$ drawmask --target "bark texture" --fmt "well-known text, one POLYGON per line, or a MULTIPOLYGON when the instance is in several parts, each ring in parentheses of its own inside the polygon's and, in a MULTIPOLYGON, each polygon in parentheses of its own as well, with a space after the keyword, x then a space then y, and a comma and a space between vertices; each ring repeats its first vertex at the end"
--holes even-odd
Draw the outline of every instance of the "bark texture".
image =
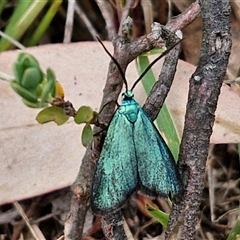
POLYGON ((203 35, 201 53, 198 66, 195 72, 190 79, 190 84, 183 136, 180 148, 179 163, 179 168, 185 184, 185 192, 182 199, 176 199, 176 203, 173 209, 171 216, 170 224, 166 234, 166 239, 177 239, 186 240, 193 239, 197 223, 197 219, 204 183, 205 169, 209 146, 209 142, 215 118, 215 112, 220 91, 227 66, 231 48, 230 19, 230 12, 231 10, 229 1, 223 0, 207 0, 209 1, 200 0, 201 13, 203 22, 203 35))

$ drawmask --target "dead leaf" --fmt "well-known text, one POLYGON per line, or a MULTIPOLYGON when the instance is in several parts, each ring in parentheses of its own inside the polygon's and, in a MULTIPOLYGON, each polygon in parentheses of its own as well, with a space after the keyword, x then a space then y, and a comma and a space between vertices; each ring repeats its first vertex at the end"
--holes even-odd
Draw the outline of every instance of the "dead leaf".
MULTIPOLYGON (((12 90, 8 82, 0 81, 0 88, 1 92, 0 99, 1 103, 0 114, 0 150, 1 154, 0 195, 0 204, 11 202, 35 196, 68 186, 74 181, 77 175, 85 149, 81 144, 80 135, 82 127, 76 124, 71 119, 62 126, 56 126, 55 122, 42 125, 38 124, 35 119, 39 110, 26 107, 12 90)), ((57 78, 65 90, 65 98, 71 101, 76 109, 83 105, 88 105, 97 111, 101 100, 109 63, 109 57, 104 52, 99 44, 95 42, 83 42, 79 43, 46 45, 26 49, 40 61, 42 69, 49 67, 55 71, 57 78)), ((240 128, 239 124, 240 114, 239 98, 228 86, 223 85, 216 115, 216 122, 211 140, 212 143, 240 142, 240 128)), ((177 127, 181 133, 183 126, 189 79, 196 68, 192 65, 179 61, 177 73, 170 93, 166 101, 174 117, 177 127)), ((0 54, 0 70, 12 75, 12 65, 20 51, 7 51, 0 54)), ((134 62, 127 70, 127 78, 130 84, 137 79, 137 73, 134 62)), ((142 105, 146 96, 140 83, 135 90, 136 100, 142 105)), ((106 47, 112 52, 112 46, 111 42, 105 42, 106 47)), ((153 68, 158 71, 160 63, 153 68)))

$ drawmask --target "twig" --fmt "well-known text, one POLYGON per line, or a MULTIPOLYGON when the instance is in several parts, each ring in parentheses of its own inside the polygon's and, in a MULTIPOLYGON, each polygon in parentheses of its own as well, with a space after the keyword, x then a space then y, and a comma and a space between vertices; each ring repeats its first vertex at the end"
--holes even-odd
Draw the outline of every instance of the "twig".
POLYGON ((58 211, 51 213, 48 214, 35 220, 33 220, 32 219, 31 224, 38 224, 51 218, 56 217, 54 216, 60 215, 61 211, 59 209, 58 211))
POLYGON ((151 26, 153 22, 153 9, 152 2, 150 1, 141 1, 141 5, 143 12, 145 25, 146 33, 150 33, 151 30, 151 26))
POLYGON ((101 0, 96 0, 96 4, 97 3, 99 8, 101 11, 103 17, 106 23, 106 28, 108 32, 108 39, 112 39, 117 33, 116 28, 114 24, 114 11, 111 4, 110 5, 109 1, 101 0))
MULTIPOLYGON (((172 84, 175 74, 178 60, 181 49, 181 45, 177 45, 170 53, 166 55, 166 57, 162 66, 162 69, 157 82, 154 85, 143 107, 143 108, 148 114, 152 120, 155 120, 164 102, 172 84)), ((173 35, 172 37, 167 43, 168 46, 171 46, 172 42, 171 42, 174 37, 173 35)), ((170 36, 170 32, 166 29, 165 29, 167 37, 168 36, 170 36)), ((164 27, 162 30, 164 31, 164 27)), ((176 36, 175 39, 177 39, 176 36)))
POLYGON ((177 29, 182 29, 184 28, 196 19, 196 17, 200 14, 200 10, 199 1, 197 0, 197 1, 191 4, 186 10, 186 11, 179 15, 175 18, 170 21, 166 26, 169 30, 174 31, 179 30, 177 29))
POLYGON ((74 17, 74 10, 75 0, 68 0, 68 4, 66 20, 64 35, 63 43, 70 43, 71 41, 73 27, 74 17))
POLYGON ((127 18, 129 16, 129 12, 131 7, 133 3, 133 0, 127 0, 125 5, 122 11, 121 17, 121 21, 119 27, 118 34, 121 35, 122 33, 122 28, 124 24, 124 22, 127 18))
POLYGON ((14 77, 4 72, 0 71, 0 79, 1 79, 8 82, 12 81, 14 78, 14 77))
POLYGON ((172 5, 173 5, 171 0, 167 0, 168 4, 168 20, 169 22, 172 16, 172 5))
POLYGON ((204 182, 205 168, 209 145, 209 140, 212 133, 212 128, 215 118, 215 112, 220 91, 227 66, 231 47, 230 22, 230 15, 231 9, 229 1, 221 0, 216 1, 212 0, 206 1, 200 0, 201 11, 203 22, 203 38, 200 57, 199 64, 195 72, 190 79, 190 83, 189 92, 185 122, 182 140, 180 148, 179 162, 179 168, 185 184, 185 188, 184 197, 176 199, 171 216, 170 225, 166 232, 167 239, 191 240, 195 232, 195 228, 197 221, 197 216, 201 199, 204 182))
POLYGON ((31 225, 29 220, 27 216, 18 202, 14 202, 14 206, 22 217, 26 224, 33 236, 36 240, 45 240, 45 238, 40 230, 37 225, 31 225))
POLYGON ((9 210, 5 212, 1 212, 0 217, 0 225, 6 224, 11 222, 18 216, 19 216, 18 210, 17 212, 16 209, 9 209, 9 210))
POLYGON ((127 235, 126 237, 125 232, 123 226, 123 221, 121 211, 117 211, 117 212, 110 215, 104 216, 102 219, 102 228, 106 239, 110 240, 119 239, 123 240, 127 240, 127 235))
POLYGON ((99 37, 99 36, 97 32, 90 21, 89 20, 84 12, 81 8, 79 4, 76 1, 75 7, 75 11, 77 14, 79 16, 86 26, 91 35, 92 35, 92 36, 94 40, 96 36, 99 37))

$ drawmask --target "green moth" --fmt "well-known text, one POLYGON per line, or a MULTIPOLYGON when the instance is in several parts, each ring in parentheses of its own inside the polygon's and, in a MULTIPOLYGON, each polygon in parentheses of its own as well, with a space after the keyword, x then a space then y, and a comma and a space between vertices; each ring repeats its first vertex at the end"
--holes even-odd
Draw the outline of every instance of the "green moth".
POLYGON ((131 90, 127 90, 127 82, 123 72, 117 61, 111 55, 100 40, 100 42, 105 50, 118 67, 126 86, 126 92, 122 94, 122 104, 116 111, 110 123, 97 166, 94 174, 91 195, 91 207, 93 212, 98 215, 105 215, 116 211, 120 209, 135 190, 139 190, 145 194, 154 197, 160 196, 167 197, 170 192, 174 195, 182 193, 182 185, 175 161, 167 145, 161 136, 153 123, 138 103, 134 99, 133 89, 143 76, 151 67, 155 62, 168 53, 171 49, 177 45, 180 41, 166 51, 152 62, 134 84, 131 90))

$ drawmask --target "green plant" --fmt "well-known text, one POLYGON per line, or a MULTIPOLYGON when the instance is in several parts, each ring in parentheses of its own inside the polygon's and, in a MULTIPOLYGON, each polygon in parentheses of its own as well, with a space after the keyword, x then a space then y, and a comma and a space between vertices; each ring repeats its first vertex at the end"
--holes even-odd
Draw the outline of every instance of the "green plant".
MULTIPOLYGON (((37 45, 49 26, 59 7, 62 3, 62 0, 55 0, 49 1, 43 0, 45 1, 18 1, 15 7, 14 11, 9 20, 5 28, 4 33, 11 38, 19 42, 25 35, 25 38, 23 39, 24 45, 28 46, 37 45), (48 8, 46 12, 45 14, 45 8, 48 8)), ((0 38, 0 51, 4 51, 13 48, 13 43, 6 38, 0 38)), ((0 15, 3 10, 7 2, 6 0, 0 2, 0 15)))

